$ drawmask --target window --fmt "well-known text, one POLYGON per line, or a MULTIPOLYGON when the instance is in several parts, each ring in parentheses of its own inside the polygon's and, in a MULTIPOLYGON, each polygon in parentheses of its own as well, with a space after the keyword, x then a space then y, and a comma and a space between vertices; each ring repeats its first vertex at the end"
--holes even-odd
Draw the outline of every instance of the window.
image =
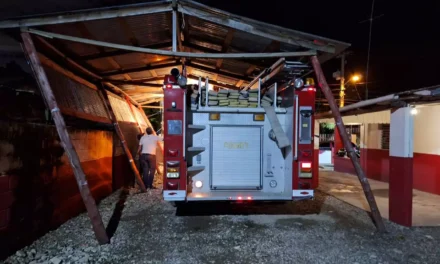
POLYGON ((381 148, 384 149, 389 149, 390 133, 390 124, 381 124, 380 123, 379 128, 381 132, 381 148))

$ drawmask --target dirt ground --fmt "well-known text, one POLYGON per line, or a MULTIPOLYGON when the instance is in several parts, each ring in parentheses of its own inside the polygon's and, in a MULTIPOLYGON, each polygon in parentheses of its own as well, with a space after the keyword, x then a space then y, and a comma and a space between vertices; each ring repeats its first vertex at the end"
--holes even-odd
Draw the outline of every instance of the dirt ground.
POLYGON ((109 245, 98 246, 86 214, 78 216, 7 259, 5 263, 137 263, 386 263, 440 263, 440 228, 405 228, 386 222, 388 233, 378 234, 367 213, 321 192, 317 192, 315 200, 277 204, 237 204, 209 203, 177 208, 162 200, 160 189, 140 194, 135 188, 125 192, 118 191, 100 203, 99 209, 112 237, 109 245))

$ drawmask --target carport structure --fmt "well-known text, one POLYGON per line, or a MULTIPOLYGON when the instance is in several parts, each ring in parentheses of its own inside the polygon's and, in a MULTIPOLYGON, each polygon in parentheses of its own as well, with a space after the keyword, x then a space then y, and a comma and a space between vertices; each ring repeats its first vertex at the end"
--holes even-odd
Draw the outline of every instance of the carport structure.
POLYGON ((231 89, 237 89, 247 85, 258 73, 272 65, 279 57, 300 57, 318 53, 320 63, 324 62, 348 47, 348 44, 305 33, 279 27, 244 18, 211 8, 192 1, 160 1, 150 3, 95 10, 80 11, 67 14, 60 14, 13 20, 0 22, 0 28, 21 27, 23 31, 33 33, 36 37, 34 41, 38 52, 54 62, 88 80, 103 82, 111 89, 118 87, 139 104, 146 105, 160 100, 163 76, 169 73, 172 67, 180 66, 184 57, 189 79, 197 80, 200 76, 209 78, 211 84, 231 89))
POLYGON ((349 44, 241 17, 188 0, 163 1, 133 5, 13 19, 0 22, 0 28, 24 42, 24 46, 48 107, 52 114, 69 157, 97 237, 100 243, 108 242, 99 213, 91 196, 75 150, 65 129, 64 116, 72 116, 88 120, 113 124, 139 184, 143 190, 143 184, 133 160, 132 152, 127 146, 123 131, 119 128, 118 121, 128 119, 136 121, 140 130, 149 122, 140 109, 162 100, 163 77, 175 67, 185 64, 189 80, 196 81, 200 78, 209 78, 210 85, 231 89, 238 89, 248 86, 280 58, 294 58, 298 61, 308 63, 308 57, 312 57, 311 63, 317 75, 319 83, 330 100, 334 101, 319 65, 348 48, 349 44), (123 113, 131 113, 131 118, 123 113))

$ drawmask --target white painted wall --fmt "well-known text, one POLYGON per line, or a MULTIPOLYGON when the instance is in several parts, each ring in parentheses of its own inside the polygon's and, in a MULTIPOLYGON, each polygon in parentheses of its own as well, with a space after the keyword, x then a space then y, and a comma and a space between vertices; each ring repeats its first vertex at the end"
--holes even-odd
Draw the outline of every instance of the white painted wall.
POLYGON ((366 138, 366 148, 371 149, 381 149, 382 130, 379 129, 379 124, 365 124, 364 126, 367 132, 365 136, 366 138))
POLYGON ((440 155, 440 105, 426 105, 417 107, 418 113, 414 117, 414 152, 419 153, 432 154, 436 155, 440 155))
MULTIPOLYGON (((365 123, 372 124, 386 124, 390 123, 390 110, 384 110, 384 111, 355 115, 346 116, 342 116, 344 124, 367 124, 365 123)), ((332 118, 327 118, 325 119, 319 119, 318 122, 323 123, 334 123, 334 119, 332 118)))
POLYGON ((395 157, 413 157, 414 136, 414 122, 413 124, 414 119, 410 112, 411 112, 411 107, 404 107, 396 110, 391 114, 390 133, 390 150, 389 155, 395 157))

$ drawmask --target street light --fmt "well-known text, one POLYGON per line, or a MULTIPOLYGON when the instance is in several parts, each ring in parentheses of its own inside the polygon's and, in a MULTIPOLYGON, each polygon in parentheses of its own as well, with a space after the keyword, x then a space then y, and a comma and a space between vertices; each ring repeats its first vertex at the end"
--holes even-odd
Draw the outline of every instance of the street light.
POLYGON ((359 81, 361 77, 358 75, 353 75, 351 78, 352 81, 355 82, 359 81))

